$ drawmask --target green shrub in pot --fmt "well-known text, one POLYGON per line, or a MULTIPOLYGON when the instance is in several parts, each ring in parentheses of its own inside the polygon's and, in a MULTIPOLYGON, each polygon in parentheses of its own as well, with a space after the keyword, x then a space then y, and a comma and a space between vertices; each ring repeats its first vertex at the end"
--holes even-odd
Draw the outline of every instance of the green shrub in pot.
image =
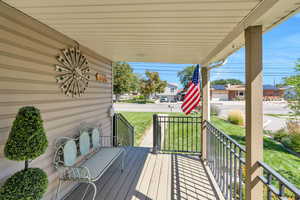
POLYGON ((46 190, 48 183, 48 179, 46 173, 42 170, 38 168, 29 168, 29 161, 34 159, 43 154, 46 150, 48 146, 47 138, 44 130, 43 123, 40 112, 36 107, 28 106, 20 109, 14 121, 6 144, 4 150, 4 154, 8 159, 16 161, 25 161, 25 169, 18 172, 8 179, 0 189, 0 200, 37 200, 41 199, 46 190))
POLYGON ((48 185, 48 181, 46 173, 42 170, 38 168, 29 168, 20 171, 11 176, 0 189, 0 200, 37 200, 41 199, 43 195, 46 191, 48 185))

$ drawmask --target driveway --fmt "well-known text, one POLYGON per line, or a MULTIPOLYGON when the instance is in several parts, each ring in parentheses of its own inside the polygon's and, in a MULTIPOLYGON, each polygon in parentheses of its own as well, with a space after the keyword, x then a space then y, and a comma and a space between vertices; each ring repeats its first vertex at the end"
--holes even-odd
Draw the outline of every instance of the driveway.
MULTIPOLYGON (((263 105, 263 111, 264 117, 263 115, 264 124, 264 128, 265 130, 276 131, 285 127, 286 123, 286 119, 282 118, 274 117, 266 115, 267 114, 288 114, 290 110, 285 102, 264 102, 263 105)), ((228 102, 215 102, 211 103, 214 104, 220 108, 221 112, 220 111, 220 116, 224 118, 227 118, 228 113, 233 110, 239 110, 243 113, 245 113, 245 103, 243 102, 230 102, 226 101, 228 102)))

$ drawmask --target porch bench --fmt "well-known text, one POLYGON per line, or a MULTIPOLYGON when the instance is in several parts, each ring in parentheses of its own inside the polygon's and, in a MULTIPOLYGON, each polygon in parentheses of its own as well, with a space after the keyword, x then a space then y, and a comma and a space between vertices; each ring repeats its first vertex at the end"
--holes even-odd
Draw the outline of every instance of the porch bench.
POLYGON ((100 144, 104 137, 100 135, 100 128, 93 128, 91 132, 87 131, 81 131, 79 137, 74 138, 64 137, 59 138, 56 142, 56 150, 53 163, 55 167, 59 172, 59 183, 56 194, 56 199, 58 199, 59 194, 61 186, 64 181, 71 181, 81 183, 88 183, 82 198, 83 200, 88 190, 91 184, 94 190, 93 196, 93 200, 96 198, 97 188, 95 182, 98 181, 111 165, 121 156, 121 172, 123 172, 124 166, 125 149, 121 147, 106 147, 100 144))

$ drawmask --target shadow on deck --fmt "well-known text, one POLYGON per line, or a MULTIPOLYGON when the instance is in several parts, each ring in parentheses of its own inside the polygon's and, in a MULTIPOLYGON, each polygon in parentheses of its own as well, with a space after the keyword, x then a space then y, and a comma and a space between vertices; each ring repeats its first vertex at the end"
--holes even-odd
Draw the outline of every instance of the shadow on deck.
MULTIPOLYGON (((205 170, 203 164, 197 156, 182 154, 151 154, 150 148, 136 147, 129 147, 127 152, 124 172, 122 174, 119 169, 120 162, 116 162, 98 182, 97 185, 98 192, 97 193, 96 200, 133 200, 133 199, 140 200, 190 200, 188 199, 195 200, 209 200, 218 199, 216 194, 205 170)), ((69 195, 66 199, 69 200, 80 200, 86 185, 82 184, 69 195)), ((87 200, 91 199, 91 192, 84 198, 87 200)))

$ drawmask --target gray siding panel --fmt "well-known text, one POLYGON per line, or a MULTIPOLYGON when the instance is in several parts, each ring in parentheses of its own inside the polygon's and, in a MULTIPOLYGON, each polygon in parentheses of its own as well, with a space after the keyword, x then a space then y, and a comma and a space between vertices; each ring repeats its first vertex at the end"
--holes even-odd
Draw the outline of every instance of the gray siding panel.
MULTIPOLYGON (((55 77, 54 65, 57 64, 56 57, 60 52, 61 49, 76 45, 75 41, 38 22, 31 18, 22 14, 16 10, 7 7, 0 1, 0 182, 2 182, 11 175, 17 171, 23 168, 23 163, 7 160, 4 156, 3 149, 5 144, 13 121, 19 108, 23 106, 33 105, 41 110, 45 128, 49 142, 49 146, 46 153, 32 162, 30 166, 43 168, 47 173, 49 177, 49 188, 43 199, 52 199, 57 185, 58 177, 57 171, 52 167, 52 162, 54 151, 54 143, 55 139, 61 136, 73 136, 77 134, 82 123, 102 124, 104 135, 111 135, 111 120, 108 114, 108 111, 112 104, 111 65, 111 61, 105 58, 80 44, 81 51, 86 55, 90 62, 91 68, 91 79, 89 87, 84 95, 80 98, 73 99, 62 94, 56 82, 55 77), (100 83, 95 80, 95 72, 105 73, 108 78, 108 83, 100 83)), ((71 189, 73 185, 64 186, 66 192, 71 189)))

